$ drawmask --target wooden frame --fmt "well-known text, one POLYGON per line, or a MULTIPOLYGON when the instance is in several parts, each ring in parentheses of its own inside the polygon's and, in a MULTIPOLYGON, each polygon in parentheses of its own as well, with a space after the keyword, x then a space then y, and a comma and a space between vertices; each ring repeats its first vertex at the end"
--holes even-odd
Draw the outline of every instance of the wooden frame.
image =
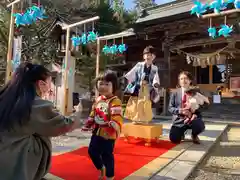
MULTIPOLYGON (((101 44, 101 40, 105 40, 105 41, 109 40, 114 39, 125 37, 136 35, 134 32, 123 31, 123 32, 118 33, 104 36, 98 37, 97 42, 97 49, 96 64, 96 78, 99 74, 99 66, 100 60, 101 44)), ((95 90, 95 97, 98 97, 98 92, 99 91, 95 90)))
POLYGON ((14 31, 14 21, 15 19, 13 15, 14 13, 16 8, 15 5, 16 4, 22 0, 16 0, 6 6, 9 7, 7 8, 11 7, 11 15, 10 19, 9 36, 8 43, 7 60, 6 70, 5 83, 6 83, 11 79, 12 73, 13 69, 12 71, 12 63, 13 47, 14 31))
POLYGON ((98 20, 101 17, 98 16, 83 20, 76 23, 65 26, 62 29, 66 30, 66 38, 65 55, 65 59, 64 61, 65 67, 63 75, 64 82, 63 80, 64 97, 64 100, 62 104, 61 111, 62 114, 66 115, 68 114, 67 109, 68 111, 68 96, 69 88, 67 84, 68 84, 68 68, 69 70, 68 64, 70 63, 68 63, 70 55, 70 49, 69 51, 70 45, 70 32, 71 28, 75 28, 74 27, 98 20))

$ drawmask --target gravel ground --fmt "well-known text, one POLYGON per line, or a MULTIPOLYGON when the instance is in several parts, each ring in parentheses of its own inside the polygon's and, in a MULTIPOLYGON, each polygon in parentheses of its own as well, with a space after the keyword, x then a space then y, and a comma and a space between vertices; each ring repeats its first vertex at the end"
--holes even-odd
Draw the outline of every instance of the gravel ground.
POLYGON ((219 143, 218 142, 209 154, 192 174, 188 179, 189 180, 240 180, 240 136, 239 131, 240 133, 240 127, 230 127, 227 132, 223 135, 219 143))

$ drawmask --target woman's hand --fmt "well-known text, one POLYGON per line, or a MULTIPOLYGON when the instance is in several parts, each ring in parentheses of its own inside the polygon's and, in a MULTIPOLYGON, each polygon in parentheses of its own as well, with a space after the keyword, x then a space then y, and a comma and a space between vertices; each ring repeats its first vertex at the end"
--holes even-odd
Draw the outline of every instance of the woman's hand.
POLYGON ((82 123, 79 119, 77 120, 76 118, 75 121, 74 121, 72 126, 72 130, 74 130, 81 127, 82 123))

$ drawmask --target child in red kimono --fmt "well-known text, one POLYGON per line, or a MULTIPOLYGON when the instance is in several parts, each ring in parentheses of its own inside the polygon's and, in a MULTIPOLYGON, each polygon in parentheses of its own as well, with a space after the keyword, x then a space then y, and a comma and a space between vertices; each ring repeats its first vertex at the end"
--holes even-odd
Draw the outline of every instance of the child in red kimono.
POLYGON ((101 180, 106 176, 107 179, 114 179, 114 157, 113 152, 116 139, 120 136, 121 129, 123 122, 121 100, 117 96, 113 96, 118 88, 118 81, 117 77, 115 73, 111 71, 107 71, 107 72, 97 78, 96 85, 100 95, 95 102, 92 108, 92 110, 83 130, 93 130, 93 132, 90 143, 89 147, 88 152, 92 161, 96 168, 100 171, 100 175, 99 179, 101 180))

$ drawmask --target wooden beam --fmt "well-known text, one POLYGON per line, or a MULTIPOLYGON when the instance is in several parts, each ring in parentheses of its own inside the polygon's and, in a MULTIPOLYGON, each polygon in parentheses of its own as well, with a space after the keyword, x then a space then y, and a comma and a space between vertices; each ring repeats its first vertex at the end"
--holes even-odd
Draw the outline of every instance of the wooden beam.
POLYGON ((69 28, 75 27, 80 25, 87 24, 87 23, 95 21, 99 19, 100 17, 99 16, 95 16, 95 17, 84 20, 76 23, 64 26, 62 29, 65 30, 69 28))
POLYGON ((126 31, 122 32, 115 34, 108 35, 99 37, 98 39, 101 40, 108 40, 115 39, 119 38, 132 36, 137 35, 135 33, 130 31, 128 32, 129 31, 126 31))
POLYGON ((203 19, 213 18, 214 17, 225 16, 236 13, 240 13, 240 9, 232 9, 230 10, 222 11, 219 13, 214 13, 203 15, 200 17, 203 19))
MULTIPOLYGON (((101 43, 100 45, 100 40, 98 37, 97 42, 97 48, 96 63, 96 79, 99 75, 99 67, 100 61, 99 63, 100 59, 100 49, 101 43)), ((96 87, 95 90, 95 97, 96 99, 99 95, 99 93, 96 87)))
POLYGON ((152 25, 151 26, 143 27, 145 31, 148 31, 152 29, 159 30, 163 31, 173 29, 177 29, 179 25, 180 27, 181 25, 181 29, 183 29, 185 27, 196 28, 196 26, 201 26, 201 25, 206 23, 206 22, 200 19, 200 20, 197 18, 194 17, 192 18, 176 21, 173 21, 165 23, 152 25))
POLYGON ((181 49, 187 48, 190 47, 200 46, 208 44, 216 44, 232 42, 233 41, 240 42, 240 35, 233 35, 228 38, 220 37, 222 38, 211 39, 210 37, 208 38, 200 39, 188 40, 177 42, 173 42, 170 49, 172 50, 181 49))
POLYGON ((21 1, 22 0, 16 0, 7 5, 8 8, 12 6, 21 1))

